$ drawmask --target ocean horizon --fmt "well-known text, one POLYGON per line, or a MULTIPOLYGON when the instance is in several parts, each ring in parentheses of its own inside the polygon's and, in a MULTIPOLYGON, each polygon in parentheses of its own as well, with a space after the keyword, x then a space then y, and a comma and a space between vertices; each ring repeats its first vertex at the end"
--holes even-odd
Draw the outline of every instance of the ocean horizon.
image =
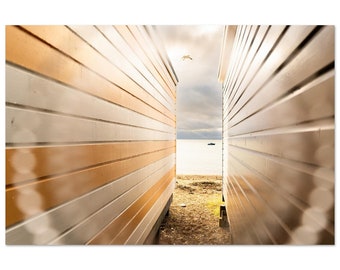
POLYGON ((222 140, 212 140, 206 139, 202 140, 194 139, 177 139, 176 164, 176 171, 177 175, 222 175, 222 140), (207 145, 212 142, 215 145, 207 145))

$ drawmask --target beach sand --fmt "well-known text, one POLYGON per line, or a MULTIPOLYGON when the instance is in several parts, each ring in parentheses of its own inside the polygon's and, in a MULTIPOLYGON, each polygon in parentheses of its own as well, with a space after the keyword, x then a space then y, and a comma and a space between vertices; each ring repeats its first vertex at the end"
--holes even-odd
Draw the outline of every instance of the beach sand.
POLYGON ((219 210, 222 203, 222 176, 205 176, 183 175, 177 175, 176 186, 173 196, 173 200, 169 210, 169 215, 165 217, 160 228, 158 244, 163 245, 230 245, 230 234, 228 228, 223 228, 219 227, 219 210))

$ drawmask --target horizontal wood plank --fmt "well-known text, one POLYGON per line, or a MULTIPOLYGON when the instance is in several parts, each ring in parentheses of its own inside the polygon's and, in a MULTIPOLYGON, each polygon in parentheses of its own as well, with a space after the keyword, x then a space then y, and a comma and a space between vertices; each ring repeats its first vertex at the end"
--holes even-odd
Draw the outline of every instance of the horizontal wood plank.
POLYGON ((145 216, 138 225, 128 238, 124 244, 129 245, 129 244, 133 245, 138 244, 149 244, 145 242, 150 234, 153 227, 156 227, 157 221, 160 222, 162 221, 162 213, 165 214, 166 207, 167 203, 171 203, 171 201, 169 202, 175 188, 175 184, 176 182, 175 177, 164 191, 163 191, 161 195, 150 209, 145 216))
POLYGON ((319 130, 321 131, 316 131, 297 133, 291 133, 271 135, 261 136, 252 136, 229 140, 229 144, 232 145, 245 148, 279 157, 302 162, 317 166, 324 167, 330 169, 334 169, 335 152, 334 149, 335 141, 334 134, 334 130, 319 130))
POLYGON ((265 130, 280 127, 294 125, 301 123, 329 117, 332 118, 334 114, 334 70, 333 70, 317 78, 305 86, 284 98, 281 99, 274 103, 270 106, 256 113, 228 129, 228 132, 230 136, 241 134, 250 133, 254 131, 265 130))
POLYGON ((167 90, 169 94, 174 96, 173 88, 169 86, 165 80, 160 72, 155 66, 146 53, 148 50, 147 51, 148 46, 144 47, 141 48, 137 39, 127 26, 117 25, 114 26, 114 27, 129 45, 135 52, 137 54, 138 58, 142 60, 143 62, 152 73, 162 85, 162 88, 167 90))
MULTIPOLYGON (((252 46, 256 50, 255 55, 252 61, 251 65, 247 71, 246 77, 243 79, 245 83, 251 81, 257 73, 263 64, 266 58, 270 53, 274 45, 277 41, 284 30, 285 26, 276 25, 278 26, 269 26, 271 27, 264 26, 261 30, 259 34, 259 39, 256 40, 261 43, 256 43, 252 46), (260 47, 256 48, 257 44, 260 47)), ((234 76, 230 78, 229 83, 225 86, 229 93, 237 89, 233 89, 234 81, 235 79, 234 76)), ((235 62, 230 66, 231 70, 235 69, 235 65, 237 64, 237 60, 235 58, 235 62)), ((238 52, 233 52, 234 56, 231 57, 237 57, 242 52, 236 53, 238 52)), ((229 95, 228 102, 232 102, 231 101, 232 96, 229 95)), ((230 105, 228 108, 229 111, 234 107, 230 105)), ((238 49, 237 43, 235 45, 235 49, 238 49)), ((238 38, 234 41, 238 42, 238 38)), ((243 85, 244 88, 247 84, 243 85)))
POLYGON ((172 131, 173 127, 124 107, 115 104, 69 87, 52 80, 47 79, 38 75, 8 64, 6 66, 6 102, 11 105, 32 108, 39 110, 52 112, 96 120, 130 125, 153 129, 159 129, 165 131, 172 131))
MULTIPOLYGON (((174 90, 165 88, 164 89, 158 73, 152 72, 155 71, 151 69, 148 62, 144 61, 139 57, 138 52, 141 51, 141 48, 137 46, 135 47, 119 33, 115 27, 110 25, 100 25, 96 27, 106 36, 106 37, 110 42, 114 43, 116 48, 127 58, 129 62, 133 64, 143 75, 147 79, 167 100, 171 101, 176 99, 176 94, 173 92, 174 90)), ((177 83, 171 87, 174 89, 177 83)))
MULTIPOLYGON (((239 111, 242 107, 259 88, 274 74, 278 67, 284 63, 292 52, 297 49, 298 45, 308 36, 315 27, 316 26, 290 26, 280 41, 267 59, 260 68, 258 66, 254 69, 253 57, 247 68, 247 71, 243 77, 241 83, 237 86, 240 92, 234 100, 230 101, 229 114, 228 116, 230 120, 238 110, 239 111), (259 69, 255 77, 254 70, 259 69)), ((253 44, 251 50, 252 54, 256 53, 257 45, 253 44)), ((263 36, 260 31, 263 27, 263 25, 257 34, 261 39, 263 36)))
MULTIPOLYGON (((85 42, 72 32, 66 26, 22 26, 23 28, 46 42, 88 68, 90 70, 96 73, 110 82, 118 86, 125 91, 138 98, 144 101, 145 103, 159 111, 171 119, 173 115, 163 104, 162 102, 156 100, 152 94, 147 92, 144 88, 135 82, 137 78, 135 73, 133 76, 134 80, 133 80, 124 73, 120 68, 113 64, 95 50, 97 44, 93 44, 85 42), (69 42, 60 42, 60 39, 67 40, 69 42)), ((92 29, 85 26, 81 26, 85 30, 92 29)), ((102 37, 102 35, 95 30, 95 33, 102 37)), ((97 43, 99 42, 98 37, 94 37, 97 43)), ((93 35, 92 31, 90 34, 93 35)), ((109 53, 112 54, 111 50, 109 53)))
POLYGON ((140 194, 164 175, 169 170, 174 166, 175 160, 175 154, 169 156, 144 167, 110 183, 83 195, 69 202, 45 212, 34 218, 25 221, 9 228, 6 232, 6 244, 36 244, 40 245, 49 244, 83 244, 98 231, 98 226, 103 226, 120 213, 134 200, 134 198, 140 194))
MULTIPOLYGON (((166 205, 159 205, 160 201, 164 195, 167 195, 167 199, 169 199, 170 195, 168 191, 173 186, 173 182, 175 181, 174 177, 175 175, 173 174, 169 181, 164 181, 163 185, 156 191, 150 192, 147 198, 149 199, 140 209, 135 215, 132 219, 127 222, 126 221, 126 225, 122 231, 116 235, 116 237, 111 240, 110 244, 115 244, 121 245, 126 243, 135 230, 139 228, 141 224, 149 215, 153 208, 157 207, 162 208, 166 205)), ((151 229, 152 227, 148 228, 151 229)))
MULTIPOLYGON (((86 42, 101 54, 105 58, 127 76, 122 78, 125 82, 130 80, 135 82, 138 88, 134 87, 140 90, 141 88, 148 93, 148 97, 150 98, 150 96, 157 100, 161 105, 171 112, 174 115, 173 100, 168 97, 169 96, 163 94, 164 90, 162 89, 160 90, 154 87, 136 67, 128 61, 126 57, 126 53, 121 54, 112 44, 102 32, 100 32, 98 28, 94 26, 69 26, 69 28, 82 38, 86 42)), ((142 93, 138 91, 138 95, 144 100, 144 96, 141 96, 142 93)), ((148 101, 146 98, 145 100, 147 103, 148 101)), ((110 29, 114 29, 111 26, 110 29)))
POLYGON ((271 103, 281 96, 286 94, 308 78, 312 76, 320 70, 334 61, 334 27, 327 27, 320 30, 312 40, 295 57, 264 85, 259 90, 242 108, 241 110, 237 112, 237 116, 229 119, 229 126, 232 126, 240 122, 262 108, 271 103))
POLYGON ((229 51, 228 58, 224 52, 220 61, 220 70, 224 72, 219 77, 223 87, 223 139, 224 143, 223 160, 223 196, 226 202, 231 232, 234 244, 334 244, 334 223, 335 155, 334 151, 335 135, 334 117, 335 113, 334 48, 334 26, 298 25, 286 26, 236 26, 233 30, 234 36, 226 33, 222 50, 229 51))
MULTIPOLYGON (((255 215, 255 210, 250 201, 247 197, 248 190, 240 186, 236 178, 232 175, 228 177, 228 205, 229 209, 233 209, 235 211, 230 211, 230 217, 228 211, 228 216, 232 221, 231 225, 231 229, 233 233, 233 243, 238 244, 243 241, 246 243, 248 242, 256 244, 261 244, 263 243, 260 237, 254 222, 249 218, 255 215)), ((262 232, 266 232, 265 231, 262 227, 262 232)))
POLYGON ((49 178, 39 181, 6 189, 6 225, 7 227, 21 221, 32 217, 54 207, 55 207, 102 186, 156 161, 174 153, 174 149, 170 148, 164 150, 151 153, 101 165, 87 169, 49 178))
MULTIPOLYGON (((272 182, 277 184, 280 189, 294 196, 298 199, 306 204, 309 204, 309 197, 316 185, 330 190, 334 190, 334 175, 331 170, 327 169, 320 170, 316 170, 315 166, 308 165, 294 161, 289 161, 282 158, 278 158, 241 148, 230 146, 230 154, 243 162, 249 169, 270 179, 272 182)), ((239 175, 242 175, 241 171, 239 175)))
POLYGON ((170 79, 170 89, 172 93, 173 96, 176 97, 176 86, 178 83, 178 78, 172 65, 165 47, 164 48, 163 43, 159 35, 159 34, 154 26, 146 25, 142 26, 146 31, 147 34, 149 38, 152 42, 155 47, 159 49, 155 52, 159 57, 161 66, 165 67, 163 69, 166 77, 167 75, 170 79))
POLYGON ((77 143, 98 142, 141 140, 175 140, 175 131, 168 133, 161 130, 154 130, 137 127, 91 120, 75 117, 24 109, 7 106, 6 111, 7 118, 6 121, 6 144, 20 144, 55 143, 77 143))
POLYGON ((162 193, 171 182, 174 176, 174 168, 165 175, 154 185, 137 200, 128 208, 116 219, 113 220, 103 231, 99 232, 96 236, 89 240, 87 244, 95 245, 98 244, 122 244, 126 241, 129 234, 127 231, 133 230, 136 226, 138 224, 138 220, 141 219, 152 206, 155 201, 160 197, 162 193))
POLYGON ((168 69, 168 65, 164 61, 161 56, 161 49, 157 50, 155 48, 162 47, 159 43, 155 43, 155 38, 156 37, 152 38, 153 29, 151 27, 147 28, 147 26, 140 27, 136 25, 128 25, 129 30, 134 36, 138 42, 143 47, 146 54, 152 62, 153 64, 161 75, 164 81, 165 81, 174 96, 174 85, 176 85, 176 80, 170 75, 173 73, 173 69, 168 69), (151 43, 154 46, 150 46, 151 43))
POLYGON ((16 27, 8 26, 6 29, 6 61, 23 67, 75 88, 104 99, 143 114, 175 127, 174 119, 169 118, 156 109, 151 107, 141 100, 124 91, 111 82, 98 75, 72 59, 16 27))
POLYGON ((105 239, 102 243, 125 243, 142 244, 156 225, 175 187, 176 147, 176 93, 177 77, 152 27, 140 26, 61 26, 26 25, 22 26, 6 26, 6 244, 31 245, 86 244, 101 234, 105 239), (125 222, 119 231, 109 237, 105 233, 106 227, 125 222))
POLYGON ((260 31, 258 26, 248 26, 244 33, 244 38, 242 38, 242 42, 244 43, 243 47, 240 45, 237 53, 239 56, 237 67, 237 70, 234 69, 234 71, 229 79, 234 83, 229 87, 230 91, 228 97, 229 102, 230 106, 232 106, 234 98, 241 95, 239 92, 243 90, 243 89, 239 87, 241 82, 243 81, 250 67, 250 63, 254 60, 256 44, 253 44, 257 41, 254 39, 259 38, 256 34, 260 31), (242 50, 248 52, 246 53, 242 53, 242 50))
POLYGON ((170 148, 175 149, 175 141, 144 141, 142 142, 133 142, 111 143, 97 144, 75 145, 50 146, 28 147, 15 147, 6 149, 6 185, 18 184, 25 181, 31 181, 40 178, 52 175, 56 175, 68 172, 84 169, 88 167, 97 166, 108 162, 112 162, 162 150, 170 148))
MULTIPOLYGON (((266 210, 261 209, 261 205, 251 204, 259 215, 250 219, 254 223, 259 219, 271 226, 267 226, 268 230, 273 230, 276 240, 265 242, 280 243, 288 243, 295 238, 295 230, 301 223, 300 217, 303 216, 310 221, 309 226, 317 227, 324 230, 328 238, 334 237, 334 228, 328 225, 332 223, 328 213, 321 211, 318 220, 313 211, 315 205, 310 205, 310 200, 303 204, 299 195, 296 199, 296 192, 300 184, 300 194, 303 192, 311 194, 314 192, 312 180, 307 184, 298 183, 298 186, 295 180, 300 178, 295 176, 290 173, 291 169, 280 167, 279 170, 286 173, 286 177, 282 177, 281 181, 274 177, 267 178, 257 172, 252 167, 248 166, 248 161, 241 161, 242 156, 232 156, 230 157, 231 161, 231 174, 235 173, 235 184, 239 185, 244 190, 245 200, 238 203, 244 204, 244 201, 252 200, 254 195, 266 203, 266 210), (279 233, 278 231, 280 226, 283 230, 279 233), (275 183, 270 180, 278 180, 275 183), (238 173, 242 171, 242 176, 238 173), (287 178, 288 171, 290 176, 287 178), (271 216, 275 218, 272 221, 271 216), (291 180, 290 184, 287 180, 291 180), (328 222, 325 222, 328 218, 328 222)), ((256 228, 256 231, 262 231, 256 228)), ((245 208, 250 207, 245 205, 245 208)), ((240 219, 238 222, 242 222, 240 219)))

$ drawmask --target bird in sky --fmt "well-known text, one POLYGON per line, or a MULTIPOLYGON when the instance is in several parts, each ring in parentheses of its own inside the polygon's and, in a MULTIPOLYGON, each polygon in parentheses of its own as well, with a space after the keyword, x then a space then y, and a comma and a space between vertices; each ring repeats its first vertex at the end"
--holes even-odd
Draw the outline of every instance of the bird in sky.
POLYGON ((185 60, 193 60, 191 56, 189 55, 183 55, 182 58, 183 62, 185 60))

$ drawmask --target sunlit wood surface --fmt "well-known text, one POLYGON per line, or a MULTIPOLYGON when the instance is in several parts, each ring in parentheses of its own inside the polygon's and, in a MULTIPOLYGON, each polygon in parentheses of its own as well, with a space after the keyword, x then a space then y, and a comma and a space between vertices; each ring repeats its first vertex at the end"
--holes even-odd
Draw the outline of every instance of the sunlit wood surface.
POLYGON ((176 122, 175 107, 177 78, 152 27, 136 26, 6 26, 6 244, 143 244, 171 196, 175 180, 176 122))
POLYGON ((334 26, 248 26, 230 26, 226 28, 219 77, 223 90, 224 189, 224 194, 234 244, 334 244, 334 89, 334 26))

